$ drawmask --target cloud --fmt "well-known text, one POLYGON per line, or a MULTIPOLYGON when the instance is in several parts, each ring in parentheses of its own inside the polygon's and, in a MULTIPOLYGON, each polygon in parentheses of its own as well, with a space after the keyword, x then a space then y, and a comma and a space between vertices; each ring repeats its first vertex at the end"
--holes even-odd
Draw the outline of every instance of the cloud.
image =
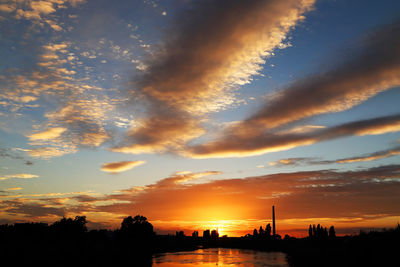
POLYGON ((222 172, 216 171, 209 171, 194 173, 186 171, 182 172, 178 172, 171 176, 172 177, 165 178, 159 181, 154 185, 151 185, 147 187, 152 189, 156 188, 169 188, 195 180, 203 177, 222 174, 222 172))
POLYGON ((290 130, 279 131, 280 134, 289 134, 306 133, 314 131, 320 129, 326 128, 326 126, 318 125, 302 125, 304 126, 299 126, 289 129, 290 130))
POLYGON ((259 220, 265 219, 270 213, 270 206, 274 203, 279 203, 279 220, 302 218, 354 218, 365 220, 372 217, 391 216, 400 216, 400 210, 397 204, 400 197, 397 192, 400 188, 399 165, 388 165, 380 167, 350 171, 323 170, 273 174, 269 175, 239 179, 231 179, 215 180, 199 183, 186 183, 194 178, 190 173, 185 175, 175 175, 161 180, 154 184, 139 188, 133 187, 101 199, 117 200, 122 202, 105 205, 97 205, 94 209, 98 212, 121 214, 143 213, 153 220, 159 220, 166 223, 175 221, 240 220, 254 219, 259 220))
MULTIPOLYGON (((90 79, 89 71, 84 70, 83 66, 74 65, 75 61, 66 60, 72 56, 78 58, 76 42, 71 41, 49 41, 40 46, 37 57, 37 64, 27 71, 17 69, 10 72, 8 76, 0 76, 0 81, 2 85, 2 91, 0 95, 0 105, 6 108, 8 117, 17 117, 19 113, 27 114, 25 109, 29 109, 29 115, 35 118, 36 125, 32 125, 33 130, 28 136, 30 140, 29 145, 34 146, 26 151, 30 156, 37 157, 49 158, 76 152, 83 147, 98 147, 111 138, 110 130, 107 125, 113 123, 111 115, 119 117, 115 108, 126 100, 122 97, 116 98, 119 92, 115 89, 108 91, 97 85, 94 78, 90 79), (40 107, 44 112, 44 117, 39 113, 35 112, 31 113, 31 109, 40 107), (36 100, 35 106, 31 103, 36 100)), ((31 129, 23 131, 27 132, 31 129)))
POLYGON ((393 149, 381 151, 380 151, 363 156, 353 157, 348 158, 344 158, 336 160, 337 163, 351 163, 355 162, 372 161, 390 157, 400 155, 400 148, 397 148, 393 149))
POLYGON ((0 157, 8 158, 18 160, 22 160, 27 165, 33 165, 33 162, 30 161, 25 159, 19 152, 21 150, 17 148, 11 148, 13 149, 8 148, 4 148, 0 147, 0 157))
POLYGON ((177 112, 175 116, 171 115, 170 109, 166 114, 161 112, 159 113, 155 113, 153 116, 141 121, 129 131, 123 145, 112 148, 111 150, 115 152, 130 153, 134 154, 145 153, 164 152, 168 150, 173 151, 179 150, 190 140, 199 136, 205 132, 202 128, 198 120, 193 119, 189 116, 185 116, 181 113, 177 112))
POLYGON ((10 199, 4 196, 0 199, 0 211, 3 215, 12 216, 21 220, 21 216, 25 216, 49 220, 58 214, 77 214, 89 216, 93 221, 100 221, 117 225, 115 218, 135 214, 144 214, 158 227, 166 229, 180 229, 184 226, 190 230, 203 227, 211 222, 219 223, 225 220, 228 224, 237 223, 239 227, 231 226, 233 230, 250 230, 270 220, 271 205, 277 206, 279 229, 305 228, 310 223, 328 220, 336 225, 346 226, 367 224, 374 225, 379 222, 384 226, 393 221, 397 222, 400 215, 399 203, 400 197, 398 193, 400 186, 399 165, 385 165, 380 167, 361 169, 354 171, 321 170, 281 173, 237 179, 227 178, 220 180, 197 180, 221 173, 217 171, 208 171, 195 173, 187 172, 178 172, 153 184, 125 189, 110 195, 99 195, 83 192, 67 193, 40 194, 15 196, 10 199), (39 199, 30 199, 21 197, 39 197, 39 199), (67 198, 57 198, 67 194, 67 198))
POLYGON ((8 191, 16 191, 24 189, 20 187, 15 187, 6 189, 8 191))
POLYGON ((63 149, 64 148, 50 147, 37 147, 39 148, 29 149, 25 149, 25 150, 30 156, 40 158, 49 159, 49 158, 61 156, 65 154, 72 153, 76 152, 76 150, 67 148, 63 149))
POLYGON ((301 146, 310 145, 315 143, 334 139, 348 136, 359 135, 359 136, 381 134, 400 131, 400 114, 352 122, 340 125, 313 131, 308 133, 298 134, 285 134, 266 132, 262 132, 258 130, 251 129, 239 129, 234 126, 238 133, 233 132, 228 135, 223 136, 219 139, 208 143, 190 147, 187 150, 186 155, 197 158, 239 157, 265 154, 266 153, 285 150, 301 146))
POLYGON ((295 82, 290 86, 282 91, 253 115, 242 121, 228 127, 221 134, 219 139, 188 149, 197 157, 214 157, 258 155, 269 152, 282 150, 349 135, 373 135, 399 131, 398 115, 383 118, 383 124, 374 119, 351 123, 341 126, 324 129, 317 127, 297 128, 287 131, 280 130, 277 126, 287 126, 296 121, 321 114, 342 111, 352 107, 383 91, 400 85, 400 54, 397 48, 400 44, 400 24, 396 22, 371 33, 362 43, 360 50, 348 60, 329 71, 295 82))
POLYGON ((20 200, 9 200, 0 202, 0 209, 2 206, 6 206, 5 210, 7 214, 16 216, 15 215, 19 216, 19 220, 22 220, 21 216, 26 217, 38 219, 45 218, 63 217, 67 214, 64 207, 53 207, 39 203, 29 203, 28 201, 20 200))
POLYGON ((121 162, 117 162, 107 163, 102 165, 101 170, 105 172, 117 173, 126 171, 138 166, 146 163, 146 161, 119 161, 121 162))
POLYGON ((31 7, 35 12, 46 15, 52 13, 56 11, 56 10, 53 5, 55 5, 51 2, 45 1, 32 1, 31 3, 31 7))
POLYGON ((44 198, 44 201, 51 201, 53 202, 57 200, 61 200, 59 198, 55 199, 51 199, 54 197, 66 196, 73 195, 92 194, 92 191, 85 191, 81 192, 56 192, 44 193, 28 194, 24 194, 12 195, 2 196, 2 198, 6 198, 8 199, 12 198, 19 199, 25 198, 30 201, 34 201, 36 200, 30 198, 44 198))
POLYGON ((281 47, 291 29, 304 19, 304 14, 313 7, 314 0, 265 1, 261 0, 242 1, 238 0, 224 1, 211 1, 207 0, 194 3, 176 18, 176 23, 171 27, 159 50, 146 62, 143 75, 135 78, 135 88, 131 94, 141 104, 145 103, 147 110, 147 117, 142 120, 142 125, 129 131, 128 138, 113 151, 137 153, 146 152, 157 152, 180 148, 182 144, 200 136, 204 132, 202 124, 205 114, 220 111, 235 103, 235 92, 240 86, 251 82, 253 76, 259 75, 266 58, 272 54, 274 49, 281 47))
POLYGON ((27 179, 36 178, 40 177, 38 175, 22 173, 18 173, 20 174, 13 174, 0 176, 0 180, 15 179, 27 179))
POLYGON ((8 3, 1 3, 0 6, 0 11, 5 13, 9 13, 15 11, 16 7, 15 3, 10 2, 8 3))
POLYGON ((338 159, 334 160, 320 160, 316 158, 307 157, 303 158, 288 158, 270 162, 268 163, 270 166, 277 167, 289 165, 291 166, 306 165, 313 165, 332 164, 337 163, 341 164, 359 162, 373 161, 391 157, 400 155, 400 148, 396 146, 396 148, 379 151, 359 156, 343 158, 338 159))
POLYGON ((40 140, 46 140, 58 138, 61 134, 67 130, 66 128, 58 127, 54 127, 56 128, 52 128, 45 130, 45 131, 30 135, 28 137, 31 141, 40 140))
POLYGON ((400 85, 400 53, 397 48, 400 44, 400 23, 397 22, 386 26, 374 32, 370 32, 368 36, 362 40, 362 44, 358 51, 352 55, 347 55, 348 60, 341 63, 337 67, 323 73, 296 81, 289 87, 281 91, 278 97, 268 103, 252 116, 242 123, 245 124, 258 124, 269 129, 298 120, 316 115, 341 111, 346 110, 372 97, 381 92, 400 85))
POLYGON ((147 95, 156 99, 189 111, 203 112, 209 110, 209 104, 219 100, 231 88, 236 85, 242 85, 250 82, 253 75, 257 75, 267 56, 284 41, 289 31, 300 21, 304 18, 303 14, 312 7, 314 1, 300 1, 296 0, 280 1, 268 1, 252 0, 246 2, 235 0, 233 1, 205 1, 195 4, 193 10, 187 11, 178 18, 180 24, 174 27, 169 38, 165 41, 166 45, 154 61, 150 62, 147 73, 141 81, 142 91, 147 95))
POLYGON ((309 163, 314 162, 313 159, 314 158, 284 158, 286 159, 282 159, 275 161, 269 162, 268 165, 271 166, 275 167, 284 166, 288 166, 286 165, 293 166, 307 164, 311 164, 309 163))

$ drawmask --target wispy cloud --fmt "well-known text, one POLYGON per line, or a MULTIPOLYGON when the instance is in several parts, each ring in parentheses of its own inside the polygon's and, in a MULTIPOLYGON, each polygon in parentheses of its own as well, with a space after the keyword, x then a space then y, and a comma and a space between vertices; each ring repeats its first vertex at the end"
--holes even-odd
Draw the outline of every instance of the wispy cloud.
POLYGON ((24 157, 23 157, 19 151, 21 151, 17 148, 4 148, 0 147, 0 157, 5 158, 7 158, 15 160, 22 160, 27 165, 33 165, 33 162, 28 160, 24 157))
POLYGON ((386 158, 394 156, 400 155, 400 148, 396 148, 392 149, 386 150, 376 152, 361 156, 344 158, 336 160, 337 163, 350 163, 355 162, 372 161, 386 158))
POLYGON ((0 176, 0 180, 15 179, 29 179, 36 178, 40 177, 38 175, 22 173, 18 173, 20 174, 12 174, 0 176))
POLYGON ((338 163, 343 164, 347 163, 362 162, 373 161, 391 157, 400 155, 400 148, 396 148, 379 151, 358 156, 342 158, 334 160, 323 160, 316 158, 309 157, 291 158, 287 158, 274 161, 268 163, 269 166, 277 167, 290 165, 288 166, 311 165, 316 165, 331 164, 338 163))
POLYGON ((101 170, 105 172, 116 173, 118 173, 126 171, 138 166, 146 163, 146 161, 122 161, 118 162, 106 163, 101 166, 101 170))
POLYGON ((10 191, 18 191, 24 189, 20 187, 14 187, 12 188, 8 188, 5 190, 10 191))
POLYGON ((298 134, 287 134, 264 132, 252 129, 242 129, 236 128, 228 135, 224 135, 218 140, 188 148, 188 156, 199 158, 228 157, 241 157, 262 154, 272 152, 285 150, 301 146, 310 145, 319 142, 343 137, 356 135, 360 136, 367 135, 374 135, 400 131, 400 115, 388 116, 352 122, 340 125, 313 131, 308 133, 298 134))

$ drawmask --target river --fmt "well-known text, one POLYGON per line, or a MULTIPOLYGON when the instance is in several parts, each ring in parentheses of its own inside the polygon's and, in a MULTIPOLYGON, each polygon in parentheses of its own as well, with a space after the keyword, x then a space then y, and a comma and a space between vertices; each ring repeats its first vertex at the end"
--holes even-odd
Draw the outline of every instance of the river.
POLYGON ((264 252, 251 250, 241 249, 215 248, 211 248, 207 249, 200 249, 193 251, 188 251, 156 254, 153 258, 153 266, 170 267, 174 266, 185 267, 231 266, 262 267, 289 267, 286 258, 286 254, 279 252, 264 252))

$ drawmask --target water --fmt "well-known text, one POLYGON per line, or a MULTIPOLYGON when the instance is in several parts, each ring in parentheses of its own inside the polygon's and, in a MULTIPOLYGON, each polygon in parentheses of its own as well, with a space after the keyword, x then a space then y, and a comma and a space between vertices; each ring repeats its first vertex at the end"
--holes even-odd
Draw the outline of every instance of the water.
POLYGON ((243 266, 250 267, 254 266, 269 267, 289 267, 286 258, 286 254, 279 252, 264 252, 241 249, 211 248, 209 248, 211 249, 200 249, 193 251, 189 251, 157 254, 153 258, 153 266, 170 267, 175 266, 182 267, 186 267, 231 266, 243 266))

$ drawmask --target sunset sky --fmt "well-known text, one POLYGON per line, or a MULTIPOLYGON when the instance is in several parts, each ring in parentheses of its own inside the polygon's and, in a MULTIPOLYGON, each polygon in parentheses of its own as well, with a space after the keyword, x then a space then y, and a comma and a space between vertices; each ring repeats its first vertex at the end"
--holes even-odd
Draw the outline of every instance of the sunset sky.
POLYGON ((276 206, 277 232, 281 234, 306 235, 309 224, 335 225, 339 233, 352 233, 361 228, 395 227, 400 219, 400 1, 396 0, 157 0, 0 0, 0 224, 29 221, 53 223, 63 217, 87 216, 89 228, 118 228, 124 216, 145 215, 159 234, 218 228, 221 234, 240 236, 271 222, 271 205, 276 206))

